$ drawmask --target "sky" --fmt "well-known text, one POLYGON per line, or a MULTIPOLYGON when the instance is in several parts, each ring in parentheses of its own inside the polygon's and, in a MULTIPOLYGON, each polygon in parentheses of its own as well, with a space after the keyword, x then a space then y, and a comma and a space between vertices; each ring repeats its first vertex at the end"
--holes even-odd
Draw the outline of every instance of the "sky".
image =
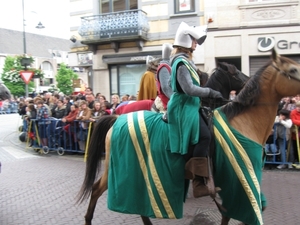
POLYGON ((71 38, 70 37, 70 30, 69 19, 70 15, 69 8, 69 0, 0 0, 0 28, 12 29, 13 30, 23 31, 23 24, 22 1, 24 1, 24 7, 25 31, 29 33, 33 33, 43 35, 67 39, 71 38), (40 29, 35 28, 40 21, 46 28, 40 29))

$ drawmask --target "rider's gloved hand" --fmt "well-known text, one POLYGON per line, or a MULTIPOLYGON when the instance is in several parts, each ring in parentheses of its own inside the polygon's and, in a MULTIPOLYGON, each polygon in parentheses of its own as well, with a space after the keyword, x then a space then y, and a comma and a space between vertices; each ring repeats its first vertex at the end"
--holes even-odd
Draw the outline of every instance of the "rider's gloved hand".
POLYGON ((218 91, 216 91, 212 89, 211 88, 208 96, 210 98, 218 98, 222 99, 223 98, 222 94, 218 91))

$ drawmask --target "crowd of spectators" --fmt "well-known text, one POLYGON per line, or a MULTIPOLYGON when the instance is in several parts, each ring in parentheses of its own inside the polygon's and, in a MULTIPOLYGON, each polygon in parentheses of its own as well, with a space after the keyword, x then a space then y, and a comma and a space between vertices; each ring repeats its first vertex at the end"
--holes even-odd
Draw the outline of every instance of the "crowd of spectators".
MULTIPOLYGON (((278 161, 284 163, 277 166, 278 169, 282 169, 287 167, 292 168, 293 163, 299 163, 298 148, 296 142, 296 132, 295 130, 296 126, 300 127, 300 95, 289 97, 283 98, 280 102, 278 106, 278 112, 274 122, 274 128, 271 133, 266 143, 266 151, 267 155, 278 155, 278 161), (290 140, 290 147, 288 153, 287 155, 288 146, 290 140)), ((300 134, 300 130, 298 130, 299 135, 300 134)))
MULTIPOLYGON (((48 92, 42 95, 39 95, 34 98, 24 98, 0 101, 0 113, 12 113, 17 112, 23 117, 23 132, 34 133, 33 127, 29 130, 29 124, 31 120, 36 120, 42 146, 47 146, 48 143, 45 128, 48 124, 44 119, 54 118, 62 121, 64 125, 63 129, 66 133, 74 129, 75 120, 80 128, 80 134, 71 132, 74 140, 79 143, 81 151, 85 149, 85 144, 89 122, 95 123, 102 116, 113 114, 118 107, 133 101, 137 101, 137 97, 133 95, 123 95, 121 98, 115 94, 111 96, 111 101, 108 101, 106 97, 100 93, 94 94, 91 87, 87 87, 84 94, 66 96, 61 94, 48 92)), ((286 97, 281 100, 278 106, 278 114, 275 119, 274 124, 274 128, 267 141, 265 146, 267 155, 278 155, 278 161, 286 163, 277 166, 278 169, 286 168, 299 161, 298 150, 296 142, 296 137, 295 126, 300 127, 300 95, 290 97, 286 97), (291 144, 289 150, 289 154, 287 155, 287 149, 289 140, 291 144)), ((300 138, 300 129, 298 132, 300 138)), ((36 137, 31 136, 33 140, 36 137)))
MULTIPOLYGON (((85 150, 85 146, 87 138, 90 123, 96 123, 98 119, 102 116, 114 114, 116 109, 121 102, 119 96, 115 94, 111 96, 111 102, 107 100, 105 96, 100 93, 94 94, 91 87, 87 87, 84 94, 80 94, 68 96, 57 93, 46 93, 42 95, 38 95, 33 98, 20 98, 18 104, 18 113, 22 116, 23 122, 22 131, 30 134, 34 133, 38 133, 41 146, 48 146, 48 135, 47 130, 50 126, 51 120, 60 120, 63 127, 63 131, 69 134, 73 138, 72 143, 77 142, 79 150, 85 150), (29 131, 29 125, 31 120, 34 120, 37 126, 37 132, 32 125, 29 131)), ((33 134, 28 136, 32 138, 31 144, 32 146, 36 138, 33 134)), ((133 96, 126 95, 126 101, 130 98, 134 99, 133 96)))

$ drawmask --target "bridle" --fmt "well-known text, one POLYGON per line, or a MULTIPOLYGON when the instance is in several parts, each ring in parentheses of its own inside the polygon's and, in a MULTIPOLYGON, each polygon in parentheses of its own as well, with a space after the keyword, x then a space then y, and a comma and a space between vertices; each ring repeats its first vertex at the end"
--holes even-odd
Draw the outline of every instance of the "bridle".
POLYGON ((297 78, 290 75, 291 74, 286 72, 282 70, 281 70, 275 65, 272 63, 271 66, 277 70, 280 74, 286 77, 290 80, 291 79, 293 79, 297 81, 300 81, 300 79, 297 78))
MULTIPOLYGON (((246 81, 244 82, 239 78, 237 76, 237 72, 234 74, 233 74, 228 71, 223 70, 225 69, 219 68, 218 69, 218 70, 222 70, 224 74, 225 71, 225 73, 229 73, 231 77, 242 84, 242 87, 245 85, 246 81)), ((230 90, 232 90, 232 86, 231 79, 227 76, 226 76, 228 81, 230 90)))

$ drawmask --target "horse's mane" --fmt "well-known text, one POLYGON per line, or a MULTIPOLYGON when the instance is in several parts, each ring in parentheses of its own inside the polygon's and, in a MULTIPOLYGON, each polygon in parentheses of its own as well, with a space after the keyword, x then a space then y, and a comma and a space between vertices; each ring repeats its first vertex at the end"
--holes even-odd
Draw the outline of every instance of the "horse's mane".
POLYGON ((249 79, 242 90, 239 93, 233 101, 229 103, 222 107, 222 109, 221 109, 229 120, 248 109, 249 108, 255 104, 260 94, 260 79, 261 75, 266 68, 270 65, 271 61, 268 62, 268 63, 257 71, 256 74, 249 79))
POLYGON ((224 62, 219 62, 219 67, 217 68, 225 69, 222 67, 227 67, 229 73, 231 74, 235 74, 237 69, 235 65, 224 62))
POLYGON ((217 79, 216 73, 217 74, 220 69, 222 73, 224 73, 228 70, 229 73, 231 74, 235 74, 237 70, 236 66, 235 65, 224 62, 219 62, 217 67, 212 70, 210 78, 209 77, 208 82, 213 83, 215 83, 217 79), (225 69, 226 67, 227 69, 225 69))

